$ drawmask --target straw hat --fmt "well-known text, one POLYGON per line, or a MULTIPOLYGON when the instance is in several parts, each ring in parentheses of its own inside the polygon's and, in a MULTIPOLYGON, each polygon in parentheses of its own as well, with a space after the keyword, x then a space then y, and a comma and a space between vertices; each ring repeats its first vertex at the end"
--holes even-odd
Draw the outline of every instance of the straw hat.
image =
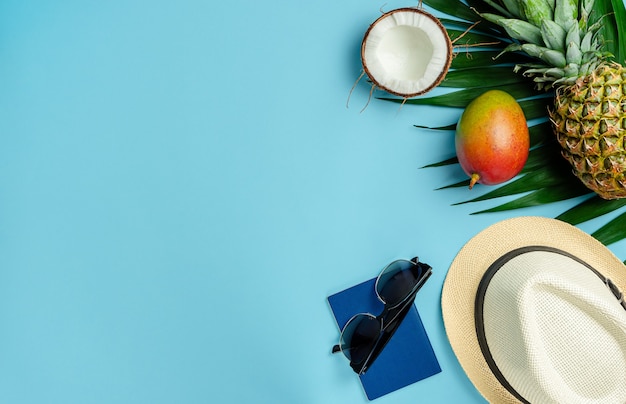
POLYGON ((559 220, 536 217, 520 217, 499 222, 480 232, 463 247, 452 263, 444 283, 442 295, 442 309, 445 328, 452 347, 466 374, 485 398, 492 403, 626 403, 626 305, 620 291, 626 290, 626 266, 597 240, 575 227, 559 220))

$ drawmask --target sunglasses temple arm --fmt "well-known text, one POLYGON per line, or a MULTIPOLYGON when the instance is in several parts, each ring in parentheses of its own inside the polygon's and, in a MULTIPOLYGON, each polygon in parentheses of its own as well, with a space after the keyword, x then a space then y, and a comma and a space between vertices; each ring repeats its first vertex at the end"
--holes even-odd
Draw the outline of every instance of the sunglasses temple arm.
MULTIPOLYGON (((384 316, 383 323, 383 332, 386 332, 389 327, 395 326, 396 328, 406 315, 408 312, 408 310, 413 303, 417 294, 421 288, 432 274, 432 271, 429 266, 428 271, 420 281, 415 289, 399 310, 397 308, 389 310, 387 313, 383 312, 382 316, 384 316)), ((395 329, 390 332, 395 332, 395 329)))
POLYGON ((404 318, 408 313, 413 305, 415 294, 414 292, 411 297, 405 303, 402 307, 390 310, 391 319, 383 329, 381 334, 374 347, 369 357, 365 360, 361 366, 356 366, 356 364, 351 364, 354 370, 359 374, 363 374, 380 354, 391 338, 404 318))
POLYGON ((419 283, 417 287, 401 308, 392 309, 388 312, 382 314, 385 318, 383 330, 370 355, 364 362, 362 366, 358 367, 354 366, 353 369, 359 374, 364 373, 371 364, 380 354, 412 307, 417 293, 432 274, 432 268, 427 266, 427 272, 419 283))

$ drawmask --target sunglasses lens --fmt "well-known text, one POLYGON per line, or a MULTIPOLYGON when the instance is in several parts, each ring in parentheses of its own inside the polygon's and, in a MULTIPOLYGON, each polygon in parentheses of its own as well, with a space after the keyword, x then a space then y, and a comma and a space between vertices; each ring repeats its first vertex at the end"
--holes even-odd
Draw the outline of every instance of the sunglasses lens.
POLYGON ((381 331, 381 323, 376 317, 366 314, 359 314, 350 319, 342 331, 340 345, 345 356, 354 363, 359 363, 367 359, 381 331))
POLYGON ((376 291, 381 300, 385 303, 392 306, 399 304, 409 296, 419 282, 423 275, 421 265, 415 263, 407 260, 397 260, 388 265, 379 276, 376 283, 376 291))

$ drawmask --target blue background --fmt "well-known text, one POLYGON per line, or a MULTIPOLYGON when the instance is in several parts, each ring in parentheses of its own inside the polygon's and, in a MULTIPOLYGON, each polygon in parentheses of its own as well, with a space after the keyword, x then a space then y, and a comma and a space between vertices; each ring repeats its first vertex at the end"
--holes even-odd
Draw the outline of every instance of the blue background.
MULTIPOLYGON (((463 244, 486 226, 507 217, 523 215, 556 216, 577 201, 499 214, 469 215, 495 203, 453 204, 484 193, 488 188, 434 190, 465 178, 458 166, 425 170, 419 167, 454 156, 453 134, 418 129, 413 126, 455 123, 462 111, 388 103, 374 98, 368 105, 369 87, 365 78, 349 93, 361 71, 359 52, 362 35, 382 11, 413 4, 398 1, 284 2, 165 0, 3 0, 0 4, 0 403, 357 403, 366 401, 357 379, 342 356, 329 353, 339 334, 325 297, 376 275, 389 260, 417 256, 434 267, 434 274, 415 300, 443 372, 376 401, 382 403, 479 403, 483 401, 458 364, 446 338, 440 308, 441 288, 450 263, 463 244)), ((591 232, 617 213, 579 226, 591 232)), ((625 243, 610 246, 624 260, 625 243)))

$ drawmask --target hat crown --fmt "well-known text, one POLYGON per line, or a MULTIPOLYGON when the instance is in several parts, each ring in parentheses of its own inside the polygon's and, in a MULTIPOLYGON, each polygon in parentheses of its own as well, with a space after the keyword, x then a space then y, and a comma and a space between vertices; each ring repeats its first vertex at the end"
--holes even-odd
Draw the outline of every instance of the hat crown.
POLYGON ((526 401, 547 403, 552 402, 582 403, 599 402, 626 402, 626 312, 596 270, 562 251, 538 247, 528 247, 511 252, 493 264, 482 279, 477 296, 476 321, 481 347, 489 365, 502 383, 526 401))

